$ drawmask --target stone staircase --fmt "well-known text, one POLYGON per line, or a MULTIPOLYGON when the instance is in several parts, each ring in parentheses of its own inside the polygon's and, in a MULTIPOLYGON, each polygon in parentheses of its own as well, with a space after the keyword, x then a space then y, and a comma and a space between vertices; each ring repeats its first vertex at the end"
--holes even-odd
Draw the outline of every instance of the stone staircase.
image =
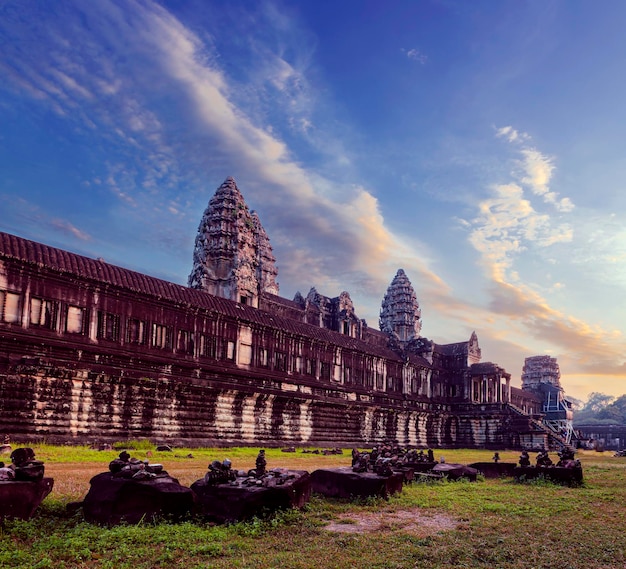
POLYGON ((568 442, 566 440, 561 434, 554 430, 548 425, 531 417, 518 407, 508 402, 506 406, 513 414, 524 420, 524 423, 534 430, 546 434, 548 439, 548 447, 560 450, 568 446, 568 442))

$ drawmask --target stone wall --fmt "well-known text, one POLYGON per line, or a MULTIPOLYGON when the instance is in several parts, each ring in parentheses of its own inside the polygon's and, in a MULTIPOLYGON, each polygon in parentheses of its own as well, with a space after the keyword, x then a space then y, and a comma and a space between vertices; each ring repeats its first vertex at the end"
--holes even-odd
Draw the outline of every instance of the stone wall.
POLYGON ((311 446, 372 446, 387 441, 418 447, 508 447, 510 437, 503 428, 507 412, 504 406, 485 406, 481 409, 469 408, 459 414, 448 406, 424 403, 421 410, 408 409, 402 400, 382 397, 367 401, 338 390, 327 389, 311 390, 273 380, 261 385, 236 376, 215 376, 199 370, 173 371, 166 365, 142 375, 119 369, 101 373, 81 366, 60 366, 40 357, 27 357, 12 365, 3 364, 0 369, 0 431, 15 440, 44 440, 60 443, 111 442, 133 438, 144 438, 176 445, 201 446, 255 445, 270 446, 294 445, 311 446))

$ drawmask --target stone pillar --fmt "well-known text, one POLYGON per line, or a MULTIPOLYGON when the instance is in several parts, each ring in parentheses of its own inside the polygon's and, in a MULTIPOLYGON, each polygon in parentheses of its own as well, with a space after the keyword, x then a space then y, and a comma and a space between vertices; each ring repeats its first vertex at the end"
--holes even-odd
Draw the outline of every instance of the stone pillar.
POLYGON ((502 398, 501 395, 502 385, 501 378, 500 374, 497 374, 497 403, 501 403, 502 398))

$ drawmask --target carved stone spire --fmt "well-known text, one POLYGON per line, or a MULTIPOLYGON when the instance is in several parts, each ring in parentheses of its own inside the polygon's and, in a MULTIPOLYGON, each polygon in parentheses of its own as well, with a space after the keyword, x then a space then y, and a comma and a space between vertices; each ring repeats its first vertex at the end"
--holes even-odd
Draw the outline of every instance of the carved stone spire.
POLYGON ((267 291, 275 294, 279 291, 276 281, 277 271, 269 240, 256 215, 251 214, 233 178, 228 177, 210 200, 201 220, 197 234, 193 256, 193 266, 188 282, 189 287, 197 288, 218 296, 257 306, 259 293, 267 291))
POLYGON ((414 289, 404 271, 400 268, 389 286, 383 300, 379 323, 380 330, 388 334, 395 343, 399 343, 402 348, 411 341, 420 337, 421 327, 421 313, 414 289))
POLYGON ((272 248, 267 234, 261 224, 257 213, 253 210, 251 213, 254 228, 256 243, 258 268, 257 266, 257 277, 261 291, 276 295, 279 293, 279 286, 277 280, 278 270, 276 266, 272 248))

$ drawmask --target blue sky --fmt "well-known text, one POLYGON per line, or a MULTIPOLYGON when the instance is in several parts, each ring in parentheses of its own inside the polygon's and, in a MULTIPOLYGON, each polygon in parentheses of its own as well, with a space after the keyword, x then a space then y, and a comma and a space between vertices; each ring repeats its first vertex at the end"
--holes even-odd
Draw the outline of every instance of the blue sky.
POLYGON ((226 177, 233 175, 250 208, 257 211, 275 249, 282 297, 313 287, 331 297, 347 289, 360 316, 377 328, 380 303, 398 268, 403 268, 411 280, 422 309, 422 334, 440 343, 464 341, 476 330, 485 360, 505 366, 517 386, 526 356, 549 354, 558 358, 566 393, 583 400, 593 390, 615 395, 626 393, 626 213, 624 128, 626 91, 626 3, 579 1, 328 1, 252 2, 197 0, 5 1, 0 9, 0 229, 185 285, 190 271, 195 233, 207 202, 226 177))

